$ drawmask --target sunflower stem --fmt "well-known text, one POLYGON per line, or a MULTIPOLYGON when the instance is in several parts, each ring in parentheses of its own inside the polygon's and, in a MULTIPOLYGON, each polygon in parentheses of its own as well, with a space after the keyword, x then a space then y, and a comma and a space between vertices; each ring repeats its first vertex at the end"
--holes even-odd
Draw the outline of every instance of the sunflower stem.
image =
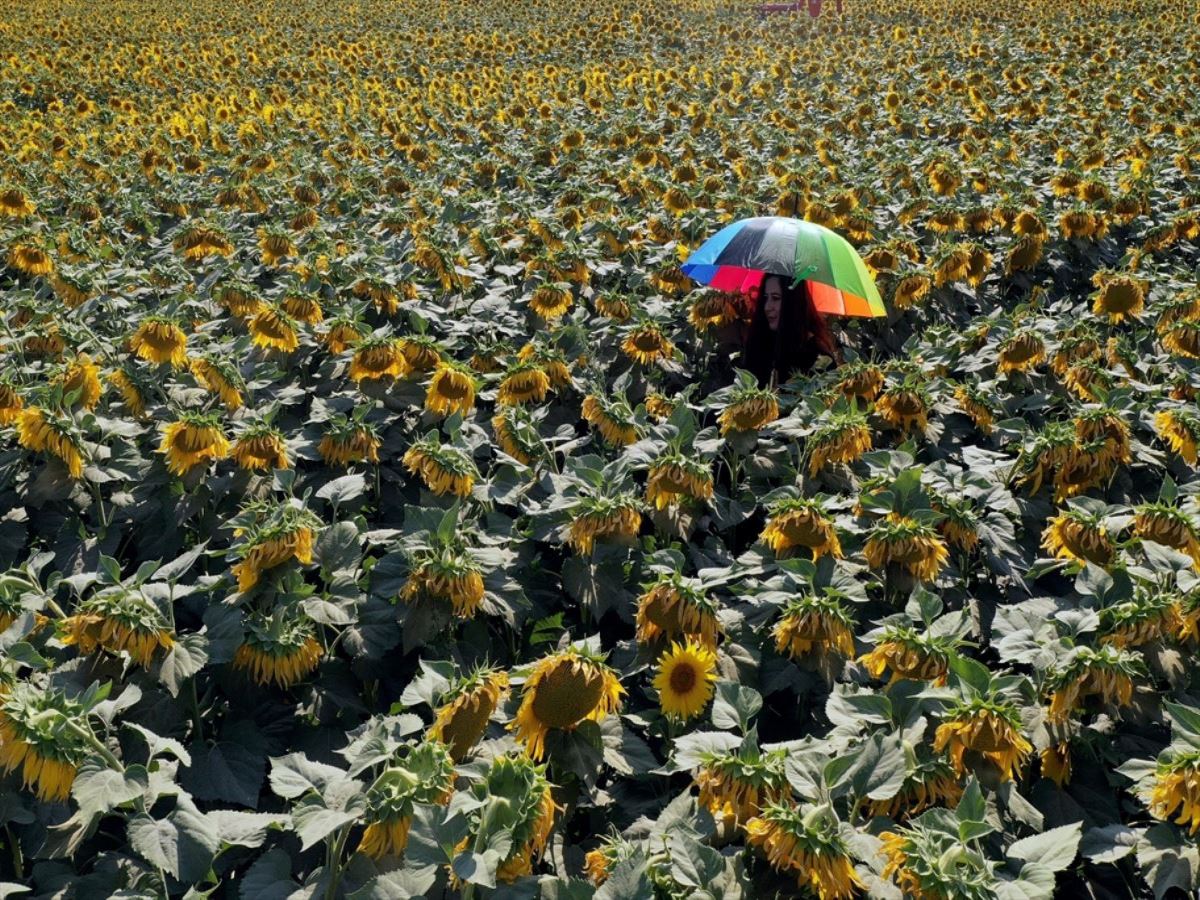
POLYGON ((330 848, 330 880, 326 892, 326 900, 332 900, 336 897, 342 874, 341 867, 342 858, 352 823, 348 823, 341 828, 335 841, 330 848))
POLYGON ((6 838, 9 845, 12 858, 12 863, 15 877, 19 880, 24 878, 23 856, 21 847, 9 824, 6 823, 4 827, 6 838))

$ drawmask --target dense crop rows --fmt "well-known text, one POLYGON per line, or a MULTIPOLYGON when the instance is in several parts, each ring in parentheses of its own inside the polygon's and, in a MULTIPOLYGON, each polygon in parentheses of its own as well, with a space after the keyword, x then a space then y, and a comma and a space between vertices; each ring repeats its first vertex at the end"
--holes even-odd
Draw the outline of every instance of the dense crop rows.
POLYGON ((1192 892, 1200 881, 1200 574, 1200 284, 1200 15, 1184 0, 846 1, 846 16, 754 18, 746 4, 707 1, 354 2, 31 4, 2 0, 0 25, 0 888, 43 897, 535 897, 1158 897, 1192 892), (688 282, 678 263, 723 222, 760 214, 800 215, 846 234, 869 264, 890 310, 887 321, 835 320, 849 363, 763 392, 730 355, 738 305, 688 282))

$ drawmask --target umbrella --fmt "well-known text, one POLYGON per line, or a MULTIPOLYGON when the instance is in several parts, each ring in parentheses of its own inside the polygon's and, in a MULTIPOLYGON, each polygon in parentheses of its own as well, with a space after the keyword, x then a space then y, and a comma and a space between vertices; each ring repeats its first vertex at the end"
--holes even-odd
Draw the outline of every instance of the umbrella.
POLYGON ((681 267, 682 272, 694 280, 723 292, 748 294, 757 288, 767 273, 791 276, 795 281, 808 280, 816 309, 824 313, 849 316, 878 317, 886 315, 885 307, 871 276, 855 249, 840 235, 820 225, 799 219, 771 216, 744 219, 724 227, 690 255, 681 267))

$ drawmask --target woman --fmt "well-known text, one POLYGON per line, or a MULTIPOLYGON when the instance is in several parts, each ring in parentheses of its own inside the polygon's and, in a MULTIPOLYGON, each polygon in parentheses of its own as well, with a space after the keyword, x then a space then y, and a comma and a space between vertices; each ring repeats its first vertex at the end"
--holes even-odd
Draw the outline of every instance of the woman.
POLYGON ((825 356, 835 364, 840 364, 840 354, 828 328, 813 302, 807 280, 793 287, 788 276, 768 274, 762 280, 752 320, 742 354, 742 367, 753 373, 763 387, 781 384, 797 374, 809 374, 820 356, 825 356))

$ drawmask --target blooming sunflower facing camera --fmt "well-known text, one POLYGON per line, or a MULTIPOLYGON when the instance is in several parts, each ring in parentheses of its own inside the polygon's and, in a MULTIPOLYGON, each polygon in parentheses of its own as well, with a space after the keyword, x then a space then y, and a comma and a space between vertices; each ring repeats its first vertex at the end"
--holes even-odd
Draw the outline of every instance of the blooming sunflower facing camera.
POLYGON ((533 760, 541 760, 545 755, 545 741, 551 730, 570 731, 585 721, 600 721, 619 709, 624 691, 615 674, 600 658, 584 648, 574 647, 545 657, 536 663, 522 690, 522 701, 515 719, 508 728, 516 731, 516 738, 533 760))
POLYGON ((659 659, 657 672, 652 683, 659 696, 660 708, 665 716, 682 721, 690 719, 701 713, 713 696, 716 677, 716 654, 703 645, 689 641, 685 644, 675 643, 659 659))

